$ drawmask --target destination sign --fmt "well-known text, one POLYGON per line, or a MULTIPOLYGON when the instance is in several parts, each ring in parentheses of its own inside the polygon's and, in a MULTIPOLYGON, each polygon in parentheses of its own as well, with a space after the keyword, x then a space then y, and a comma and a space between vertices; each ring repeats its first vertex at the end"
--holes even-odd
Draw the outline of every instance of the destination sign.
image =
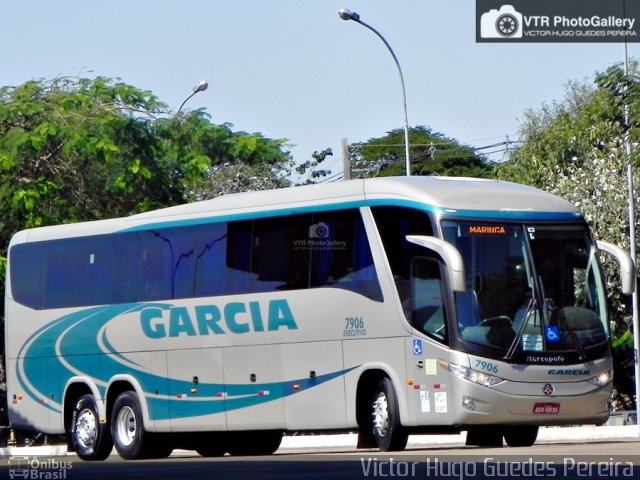
POLYGON ((466 226, 466 231, 467 235, 480 236, 506 236, 508 233, 508 227, 501 225, 478 225, 472 224, 466 226))

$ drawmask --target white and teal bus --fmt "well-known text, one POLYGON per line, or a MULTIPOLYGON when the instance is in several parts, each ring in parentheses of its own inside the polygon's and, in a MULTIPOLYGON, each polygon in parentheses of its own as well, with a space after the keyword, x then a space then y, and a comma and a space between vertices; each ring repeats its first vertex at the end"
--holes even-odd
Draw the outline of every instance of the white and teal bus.
POLYGON ((612 377, 605 284, 597 256, 598 246, 620 259, 624 291, 632 291, 635 273, 629 256, 613 245, 594 241, 583 217, 569 202, 530 187, 500 181, 437 177, 372 178, 366 180, 231 195, 118 219, 31 229, 15 234, 9 247, 6 289, 6 352, 9 413, 12 427, 69 436, 69 445, 83 460, 104 460, 114 448, 124 459, 167 456, 175 447, 194 449, 203 456, 269 454, 277 450, 284 432, 359 432, 358 446, 391 451, 405 448, 408 434, 466 431, 469 445, 532 445, 541 425, 599 424, 608 419, 612 377))

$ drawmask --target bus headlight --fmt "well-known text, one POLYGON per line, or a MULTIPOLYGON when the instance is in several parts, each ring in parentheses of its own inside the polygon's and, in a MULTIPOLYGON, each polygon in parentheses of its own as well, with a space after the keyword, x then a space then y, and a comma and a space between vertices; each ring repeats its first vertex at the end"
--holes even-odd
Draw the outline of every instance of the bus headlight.
POLYGON ((505 380, 499 377, 482 372, 470 369, 470 368, 451 363, 448 363, 448 370, 453 374, 458 377, 485 386, 490 387, 505 381, 505 380))
POLYGON ((591 378, 588 381, 593 384, 597 386, 604 386, 608 384, 612 381, 613 377, 613 373, 612 369, 607 371, 603 372, 598 375, 591 378))

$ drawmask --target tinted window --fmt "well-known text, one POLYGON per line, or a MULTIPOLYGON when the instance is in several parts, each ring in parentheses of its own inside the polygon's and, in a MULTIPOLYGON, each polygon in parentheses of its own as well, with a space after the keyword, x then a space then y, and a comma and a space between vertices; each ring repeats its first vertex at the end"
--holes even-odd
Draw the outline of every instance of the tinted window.
POLYGON ((442 263, 436 259, 425 257, 413 257, 411 265, 412 289, 411 294, 411 322, 414 327, 439 341, 446 342, 448 337, 446 317, 446 309, 445 294, 442 279, 442 263))
POLYGON ((253 282, 242 287, 246 290, 261 291, 324 287, 344 288, 377 300, 383 300, 362 220, 357 210, 345 210, 305 215, 296 215, 235 223, 230 226, 230 238, 234 239, 228 250, 228 259, 231 266, 252 275, 247 278, 253 282), (249 253, 244 249, 251 245, 249 253))
POLYGON ((432 235, 433 232, 429 216, 424 212, 400 207, 375 207, 371 209, 393 274, 397 290, 406 312, 410 310, 407 306, 410 302, 411 289, 410 282, 411 260, 417 256, 424 256, 425 249, 407 241, 406 235, 432 235))
POLYGON ((220 223, 75 238, 15 245, 10 252, 12 290, 16 301, 36 309, 162 300, 332 286, 350 290, 380 301, 381 293, 361 218, 357 209, 310 215, 294 215, 228 223, 220 223))
POLYGON ((433 235, 431 220, 426 212, 400 207, 373 207, 372 211, 394 278, 397 291, 406 317, 413 327, 442 342, 446 342, 448 338, 446 324, 446 313, 440 268, 440 263, 434 258, 426 258, 430 251, 406 240, 406 235, 418 235, 429 236, 433 235))
POLYGON ((424 249, 417 246, 405 240, 407 235, 433 235, 430 217, 425 212, 401 207, 373 207, 372 210, 394 277, 408 280, 410 276, 410 263, 412 258, 417 255, 424 255, 424 249))
POLYGON ((11 248, 10 253, 10 277, 11 281, 13 298, 19 303, 38 309, 44 308, 44 300, 43 296, 46 271, 46 266, 47 252, 46 243, 42 242, 37 244, 20 244, 11 248))

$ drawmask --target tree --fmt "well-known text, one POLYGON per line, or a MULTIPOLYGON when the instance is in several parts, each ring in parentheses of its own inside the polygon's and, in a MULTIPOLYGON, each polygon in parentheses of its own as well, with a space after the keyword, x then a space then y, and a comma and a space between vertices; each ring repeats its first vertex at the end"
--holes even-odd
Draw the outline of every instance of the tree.
MULTIPOLYGON (((438 175, 484 177, 491 177, 492 165, 484 157, 476 154, 473 148, 462 144, 450 138, 439 132, 434 132, 426 126, 417 126, 409 129, 409 136, 411 172, 416 175, 438 175)), ((350 145, 350 159, 354 177, 405 175, 405 162, 404 129, 397 129, 389 132, 383 137, 369 139, 365 142, 350 145)))
POLYGON ((211 123, 206 113, 200 110, 175 116, 151 93, 107 78, 85 79, 63 77, 47 81, 30 81, 18 87, 0 88, 0 209, 2 221, 0 232, 12 232, 21 228, 56 223, 113 217, 184 202, 199 197, 201 193, 193 191, 193 182, 204 178, 211 168, 234 164, 269 166, 280 181, 291 159, 283 140, 271 140, 259 134, 233 132, 229 124, 216 125, 211 123))
MULTIPOLYGON (((629 246, 629 226, 627 206, 627 165, 629 161, 638 169, 638 156, 636 152, 628 159, 626 155, 626 136, 628 132, 633 153, 638 151, 638 141, 640 113, 640 84, 636 78, 625 75, 620 65, 615 65, 596 75, 593 85, 576 82, 569 82, 564 100, 526 112, 520 133, 523 144, 513 151, 510 160, 497 168, 497 177, 542 188, 573 202, 581 211, 593 229, 597 238, 613 242, 628 250, 629 246), (632 123, 626 125, 624 111, 625 104, 630 108, 632 123)), ((626 299, 619 294, 618 269, 616 263, 602 257, 608 280, 613 353, 616 364, 615 373, 616 399, 620 405, 630 409, 634 386, 629 380, 633 377, 633 340, 626 299)), ((638 224, 638 191, 640 176, 635 173, 636 226, 638 224)))
POLYGON ((230 124, 215 125, 210 122, 208 114, 201 110, 196 110, 186 116, 180 115, 156 121, 156 130, 163 146, 164 162, 169 165, 182 167, 176 173, 177 180, 181 183, 185 202, 209 199, 223 194, 290 186, 288 177, 292 167, 292 159, 288 150, 288 145, 284 139, 274 140, 265 137, 258 133, 233 132, 230 124))
POLYGON ((317 180, 324 178, 331 174, 331 170, 318 168, 329 156, 333 156, 333 152, 331 148, 327 148, 319 152, 315 150, 312 155, 312 159, 304 162, 295 168, 295 172, 303 179, 298 183, 304 185, 316 183, 317 180))

